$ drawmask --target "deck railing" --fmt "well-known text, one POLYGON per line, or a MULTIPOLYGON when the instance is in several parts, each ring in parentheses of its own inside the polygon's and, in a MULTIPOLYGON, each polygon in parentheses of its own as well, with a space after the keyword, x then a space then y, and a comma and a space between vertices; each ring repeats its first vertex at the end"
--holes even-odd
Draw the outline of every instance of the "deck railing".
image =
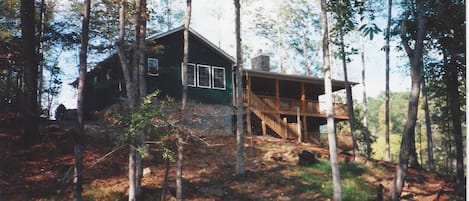
MULTIPOLYGON (((296 114, 298 108, 300 108, 300 112, 306 115, 321 116, 325 116, 326 112, 325 107, 325 103, 314 100, 305 100, 303 101, 299 99, 287 98, 279 97, 277 105, 277 98, 272 96, 268 96, 256 95, 261 99, 271 108, 257 108, 260 110, 271 110, 272 108, 276 109, 273 112, 284 114, 296 114)), ((333 106, 334 116, 341 118, 348 118, 348 114, 346 104, 334 103, 333 106)), ((244 100, 246 104, 250 103, 250 107, 266 107, 261 105, 253 105, 255 101, 249 101, 248 103, 249 94, 245 92, 244 100)))

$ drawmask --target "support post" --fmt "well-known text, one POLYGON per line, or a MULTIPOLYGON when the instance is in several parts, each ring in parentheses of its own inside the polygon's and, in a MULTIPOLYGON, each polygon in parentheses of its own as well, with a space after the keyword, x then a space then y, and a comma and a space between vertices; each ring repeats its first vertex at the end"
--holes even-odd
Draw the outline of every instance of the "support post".
POLYGON ((305 89, 305 85, 302 81, 301 86, 301 110, 302 112, 306 112, 306 100, 305 89))
POLYGON ((284 130, 284 138, 287 138, 288 140, 288 122, 286 117, 284 117, 283 120, 285 129, 284 130))
POLYGON ((309 136, 307 126, 307 117, 305 114, 303 117, 303 122, 302 120, 304 133, 303 135, 304 141, 308 142, 307 141, 309 140, 309 136))
POLYGON ((261 122, 262 128, 262 135, 265 136, 266 136, 266 126, 265 121, 262 120, 261 122))
POLYGON ((276 111, 279 112, 280 106, 279 88, 279 81, 277 78, 275 81, 275 89, 276 105, 276 111))
POLYGON ((298 106, 297 109, 297 126, 298 142, 301 143, 302 141, 301 125, 300 111, 300 109, 298 106))

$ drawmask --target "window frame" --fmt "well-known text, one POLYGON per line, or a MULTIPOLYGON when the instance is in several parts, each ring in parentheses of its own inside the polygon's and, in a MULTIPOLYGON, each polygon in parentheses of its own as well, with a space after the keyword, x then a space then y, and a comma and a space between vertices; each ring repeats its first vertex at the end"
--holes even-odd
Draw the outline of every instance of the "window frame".
POLYGON ((226 69, 223 67, 216 66, 212 66, 212 73, 211 71, 212 75, 211 77, 212 83, 212 88, 215 89, 222 90, 226 90, 226 69), (216 76, 215 78, 216 73, 215 75, 215 70, 222 70, 223 74, 221 75, 223 75, 222 80, 223 78, 223 87, 216 87, 215 84, 215 80, 216 76))
MULTIPOLYGON (((192 63, 188 63, 187 67, 188 66, 192 66, 193 68, 193 83, 191 83, 187 82, 187 86, 194 87, 198 86, 197 85, 196 72, 197 74, 196 69, 196 64, 192 63)), ((184 64, 182 61, 181 66, 181 82, 182 84, 182 80, 184 64)), ((185 72, 189 72, 189 68, 185 67, 187 68, 187 71, 185 72)), ((189 78, 189 73, 188 76, 187 78, 189 78)), ((187 81, 189 81, 188 79, 187 81)))
POLYGON ((147 60, 147 75, 152 76, 159 76, 159 60, 156 58, 148 57, 147 60), (150 70, 150 60, 155 60, 156 62, 156 73, 151 73, 150 70))
POLYGON ((198 64, 197 65, 197 87, 202 88, 206 88, 210 89, 212 87, 211 84, 211 67, 210 65, 198 64), (200 76, 200 68, 206 68, 208 69, 207 73, 208 71, 208 81, 207 79, 208 86, 201 85, 200 82, 201 81, 200 76))

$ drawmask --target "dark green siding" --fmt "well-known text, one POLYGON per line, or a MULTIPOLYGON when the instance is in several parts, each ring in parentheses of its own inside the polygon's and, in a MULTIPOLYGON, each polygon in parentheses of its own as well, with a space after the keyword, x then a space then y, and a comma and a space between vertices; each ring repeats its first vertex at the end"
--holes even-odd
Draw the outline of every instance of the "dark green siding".
MULTIPOLYGON (((173 97, 180 100, 182 92, 181 67, 183 59, 183 34, 182 30, 166 36, 156 40, 156 45, 160 48, 147 56, 159 59, 159 76, 147 76, 147 87, 150 92, 158 88, 161 92, 161 95, 173 97)), ((189 100, 212 104, 232 105, 232 94, 233 90, 232 71, 232 65, 231 61, 207 46, 204 42, 194 35, 190 34, 189 51, 189 63, 200 64, 221 67, 225 67, 226 89, 224 90, 193 87, 188 86, 188 96, 189 100)))

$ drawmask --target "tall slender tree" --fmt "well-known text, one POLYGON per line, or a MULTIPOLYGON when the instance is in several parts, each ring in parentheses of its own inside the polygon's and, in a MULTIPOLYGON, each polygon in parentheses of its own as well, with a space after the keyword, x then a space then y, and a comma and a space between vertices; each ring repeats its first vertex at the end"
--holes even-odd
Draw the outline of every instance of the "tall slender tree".
MULTIPOLYGON (((187 68, 189 60, 189 31, 191 19, 192 1, 188 0, 186 2, 186 18, 184 26, 184 44, 183 55, 182 78, 182 86, 183 84, 182 99, 181 109, 182 117, 182 123, 186 123, 187 119, 186 119, 187 89, 187 68)), ((183 173, 183 168, 184 156, 183 152, 184 150, 184 146, 183 133, 178 133, 178 144, 177 142, 178 148, 177 154, 178 162, 177 160, 176 181, 176 199, 179 201, 183 201, 183 185, 182 181, 183 173)))
POLYGON ((415 126, 417 118, 419 96, 420 94, 420 88, 422 77, 422 59, 424 40, 425 37, 424 0, 416 0, 416 6, 410 6, 414 15, 417 26, 416 34, 414 43, 414 48, 410 48, 409 35, 406 25, 410 15, 410 12, 406 12, 401 25, 401 37, 403 46, 410 60, 411 84, 411 90, 409 100, 407 115, 407 119, 404 127, 399 155, 398 164, 396 167, 395 175, 391 187, 390 196, 393 201, 399 200, 407 173, 410 152, 409 148, 410 138, 415 136, 415 126))
POLYGON ((235 10, 235 24, 236 46, 236 71, 237 99, 236 103, 237 113, 237 143, 236 166, 236 174, 241 175, 245 173, 244 160, 244 139, 245 137, 243 113, 244 110, 243 105, 243 98, 242 75, 243 71, 242 58, 241 33, 240 20, 240 10, 241 6, 240 4, 240 0, 234 0, 235 10))
POLYGON ((23 64, 24 80, 24 105, 23 114, 27 123, 24 128, 26 139, 26 141, 30 141, 39 135, 38 125, 39 121, 37 100, 37 80, 38 70, 36 50, 35 23, 35 13, 34 0, 21 0, 21 27, 22 47, 21 52, 23 64))
POLYGON ((427 147, 428 160, 428 164, 429 168, 433 171, 435 167, 433 153, 433 141, 431 123, 429 107, 428 102, 428 96, 426 88, 426 85, 425 76, 422 80, 422 93, 424 100, 425 121, 426 127, 427 147))
POLYGON ((339 201, 342 199, 341 194, 341 187, 339 166, 338 162, 337 149, 337 145, 336 141, 334 119, 333 114, 332 91, 331 75, 331 71, 329 49, 329 39, 327 11, 327 0, 321 0, 321 16, 322 32, 323 40, 322 38, 323 54, 324 76, 325 93, 326 101, 327 120, 328 138, 330 157, 332 171, 333 183, 333 198, 335 201, 339 201))
POLYGON ((367 159, 370 159, 371 155, 371 143, 370 134, 368 126, 368 115, 367 100, 366 91, 365 72, 365 56, 364 39, 365 38, 361 37, 361 52, 362 72, 362 77, 363 97, 363 130, 365 138, 366 148, 366 155, 367 159))
POLYGON ((389 139, 390 132, 390 128, 389 121, 390 117, 389 98, 389 84, 390 62, 390 39, 391 33, 390 31, 392 15, 392 0, 388 0, 388 15, 387 19, 386 36, 385 34, 386 42, 385 48, 386 60, 386 68, 385 72, 386 76, 385 87, 385 143, 386 141, 385 150, 385 158, 386 162, 391 160, 390 153, 390 137, 389 139))
POLYGON ((79 61, 80 65, 79 70, 79 80, 78 84, 77 105, 77 130, 74 134, 75 146, 74 150, 75 154, 74 179, 75 184, 74 189, 73 197, 75 201, 81 201, 82 199, 81 192, 82 194, 82 183, 83 157, 83 146, 84 124, 84 98, 86 93, 85 89, 87 66, 88 43, 89 39, 89 30, 90 12, 91 0, 85 0, 83 8, 83 17, 82 26, 81 41, 79 57, 79 61))

